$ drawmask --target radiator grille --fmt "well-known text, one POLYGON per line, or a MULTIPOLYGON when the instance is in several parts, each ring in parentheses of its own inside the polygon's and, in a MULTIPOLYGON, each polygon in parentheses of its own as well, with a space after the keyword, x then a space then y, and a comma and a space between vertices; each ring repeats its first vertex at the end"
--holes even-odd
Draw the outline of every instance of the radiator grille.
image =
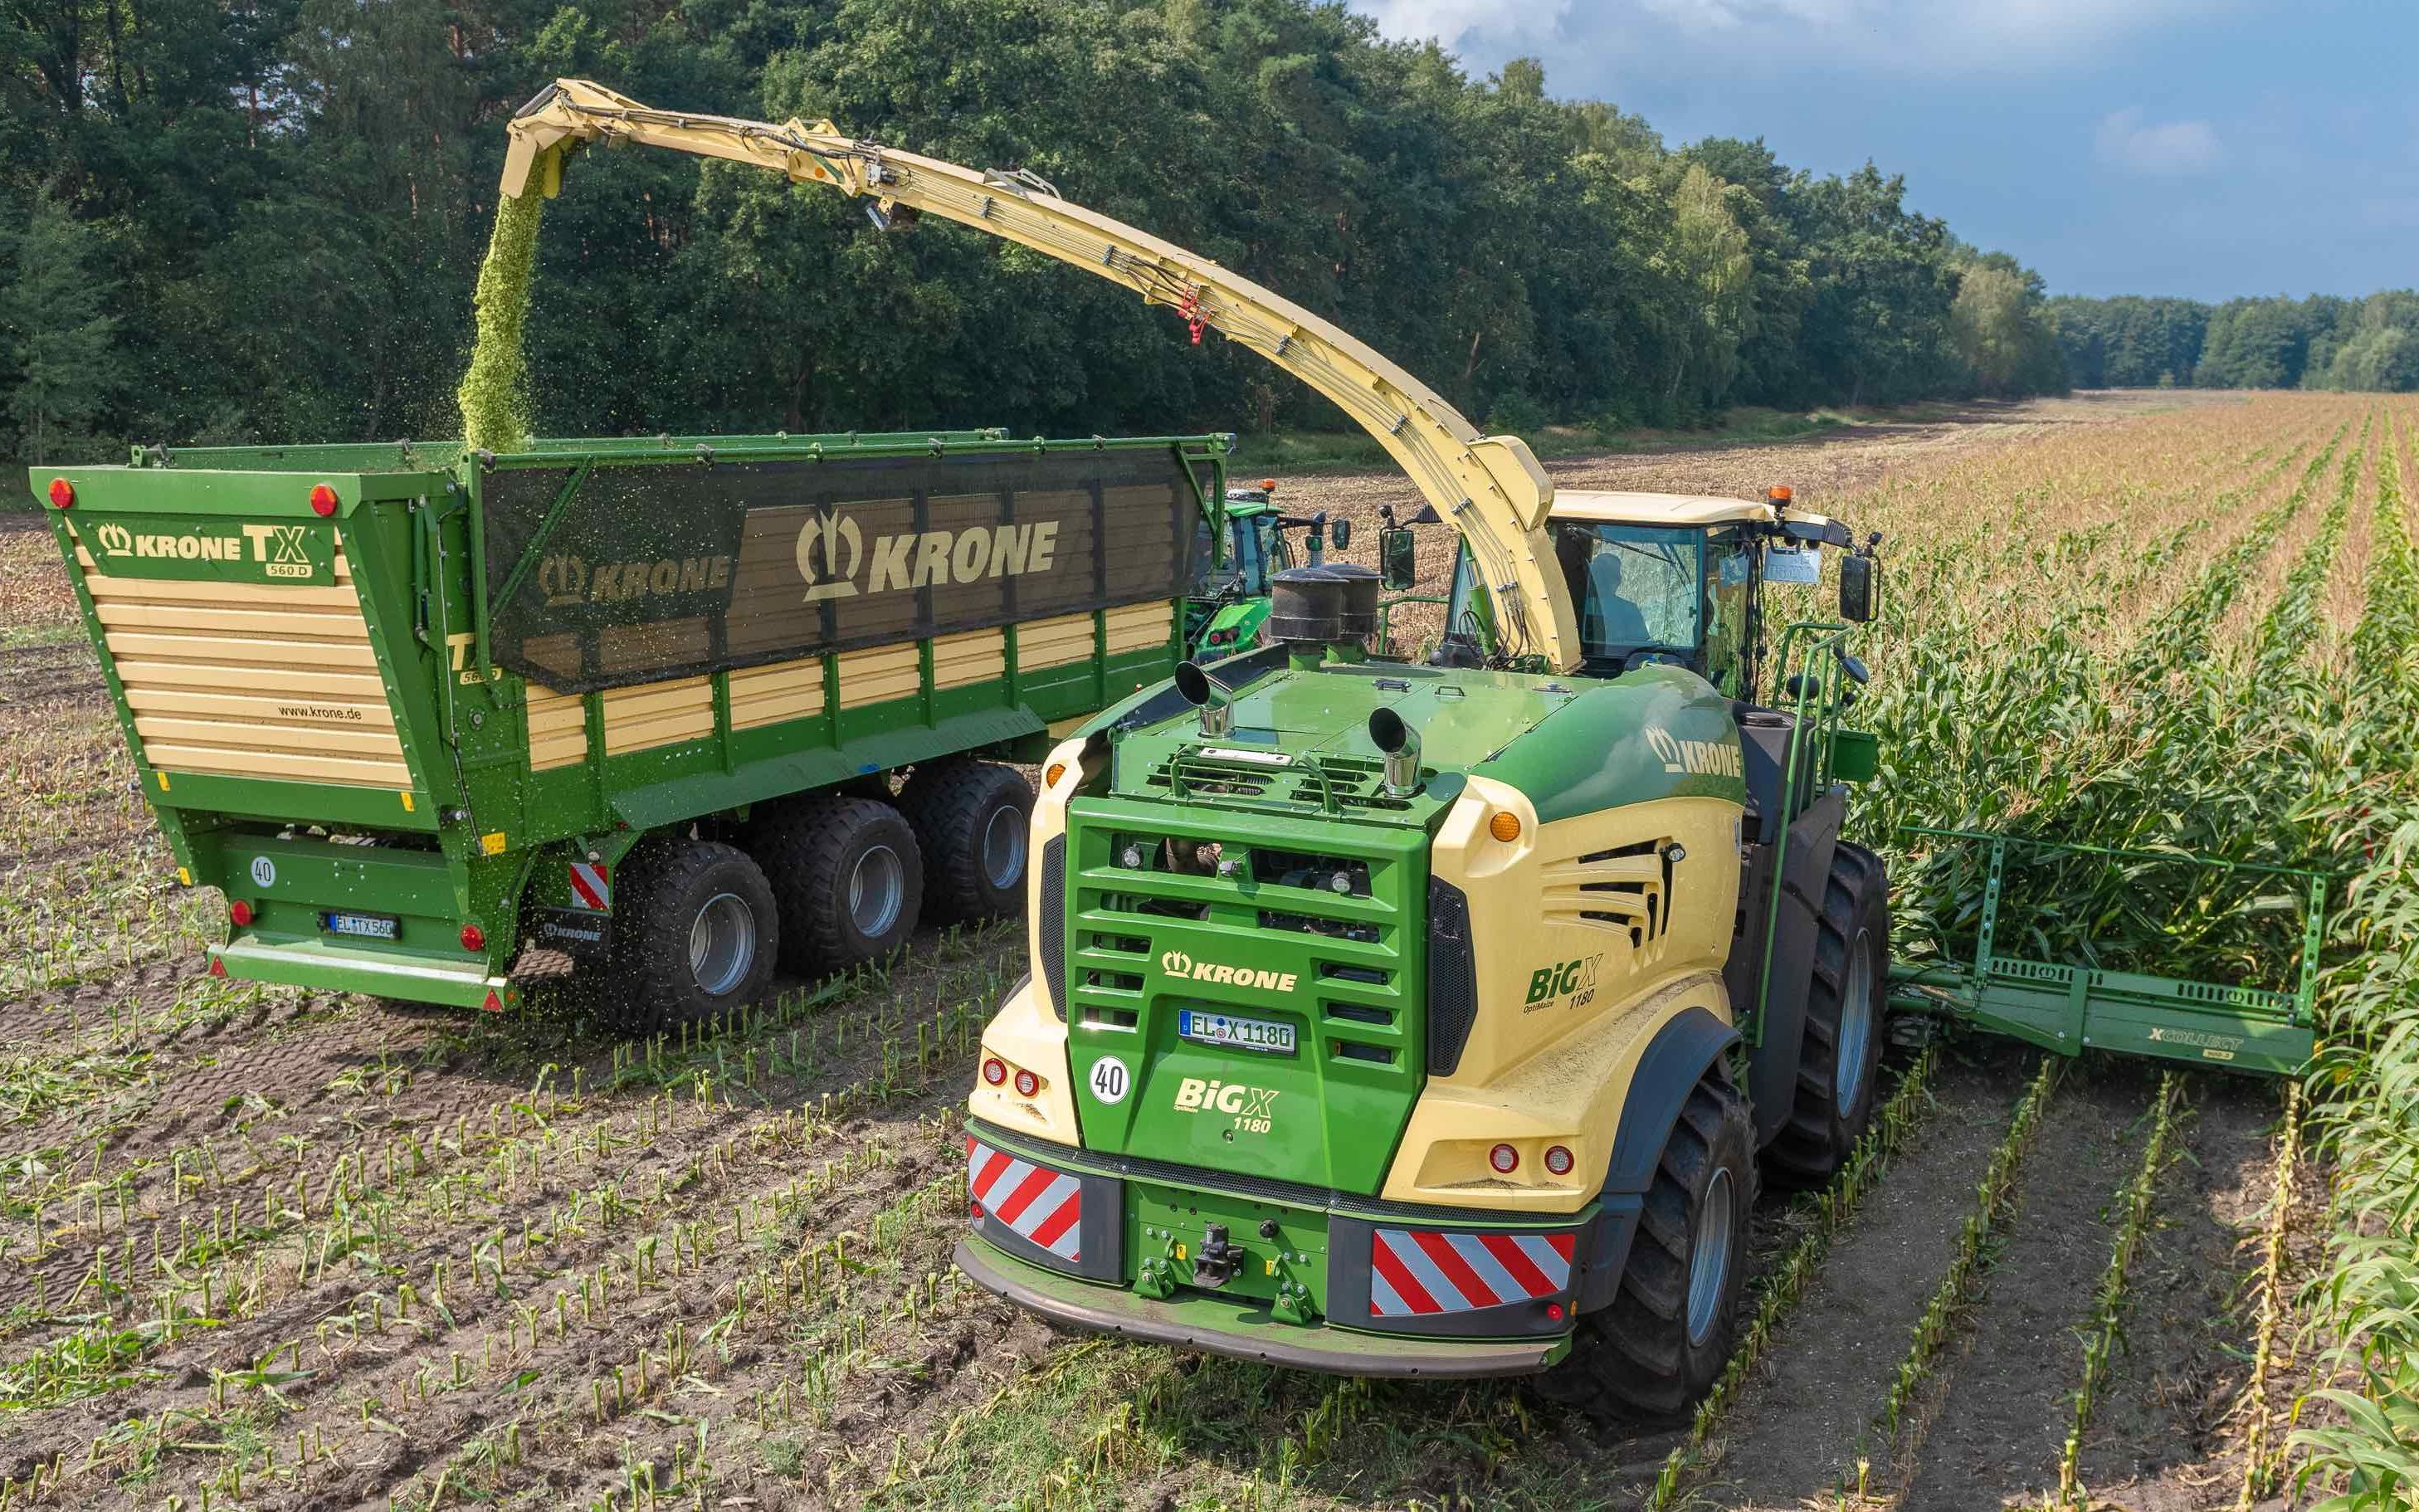
POLYGON ((1474 960, 1466 894, 1451 883, 1432 877, 1428 885, 1428 1009, 1427 1069, 1432 1075, 1448 1076, 1455 1072, 1473 1025, 1478 1003, 1474 960))

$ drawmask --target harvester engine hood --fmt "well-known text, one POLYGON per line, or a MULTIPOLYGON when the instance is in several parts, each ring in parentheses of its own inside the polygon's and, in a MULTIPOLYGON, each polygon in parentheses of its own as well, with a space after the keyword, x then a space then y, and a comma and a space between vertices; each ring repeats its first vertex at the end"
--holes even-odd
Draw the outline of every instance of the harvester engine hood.
POLYGON ((1381 1191, 1407 1121, 1438 1064, 1435 998, 1471 995, 1466 937, 1453 982, 1430 982, 1434 934, 1467 928, 1457 891, 1431 876, 1430 845, 1475 778, 1495 778, 1527 793, 1533 814, 1669 795, 1677 785, 1717 782, 1667 763, 1646 732, 1670 727, 1718 737, 1729 730, 1727 707, 1688 673, 1653 668, 1611 683, 1368 662, 1271 669, 1261 661, 1256 677, 1237 670, 1210 718, 1167 692, 1102 717, 1114 735, 1106 789, 1074 797, 1042 863, 1060 879, 1037 925, 1061 949, 1050 998, 1069 1023, 1069 1056, 1083 1145, 1090 1150, 1364 1196, 1381 1191), (1369 722, 1383 709, 1416 735, 1416 780, 1392 784, 1369 722))

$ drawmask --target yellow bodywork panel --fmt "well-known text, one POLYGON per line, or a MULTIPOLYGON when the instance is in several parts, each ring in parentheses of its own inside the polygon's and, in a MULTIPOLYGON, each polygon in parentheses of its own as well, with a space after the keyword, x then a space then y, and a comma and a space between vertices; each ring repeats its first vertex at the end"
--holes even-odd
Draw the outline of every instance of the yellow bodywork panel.
POLYGON ((141 755, 159 772, 255 777, 408 790, 412 780, 341 538, 334 544, 334 585, 323 587, 122 578, 100 573, 79 537, 76 555, 130 709, 141 755))
POLYGON ((978 1072, 968 1112, 1002 1127, 1069 1146, 1080 1146, 1080 1134, 1071 1089, 1067 1051, 1067 1026, 1054 1015, 1037 977, 1015 991, 984 1027, 981 1044, 984 1058, 995 1056, 1007 1063, 1010 1073, 997 1088, 987 1083, 978 1072), (1014 1091, 1014 1071, 1032 1070, 1043 1082, 1037 1096, 1028 1100, 1014 1091))
POLYGON ((1683 797, 1624 805, 1540 825, 1525 795, 1491 779, 1472 778, 1432 845, 1432 873, 1464 891, 1476 953, 1475 1020, 1453 1075, 1431 1077, 1411 1116, 1383 1192, 1389 1199, 1515 1210, 1574 1211, 1600 1186, 1633 1072, 1657 1029, 1693 1006, 1732 1019, 1720 973, 1729 951, 1737 903, 1740 805, 1718 798, 1683 797), (1500 1176, 1486 1164, 1489 1148, 1508 1140, 1522 1155, 1512 1177, 1500 1176), (1553 1178, 1541 1157, 1549 1143, 1569 1147, 1576 1159, 1567 1178, 1553 1178), (1519 821, 1515 840, 1498 840, 1491 821, 1506 812, 1519 821))

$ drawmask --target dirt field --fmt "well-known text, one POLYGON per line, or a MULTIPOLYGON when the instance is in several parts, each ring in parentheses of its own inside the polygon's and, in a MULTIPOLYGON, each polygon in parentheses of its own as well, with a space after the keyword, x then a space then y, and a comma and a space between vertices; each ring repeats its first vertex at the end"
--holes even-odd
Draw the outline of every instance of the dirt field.
MULTIPOLYGON (((0 912, 14 944, 0 964, 0 1507, 914 1507, 1631 1506, 2001 1508, 2054 1493, 2124 1188, 2147 1157, 2158 1070, 2085 1061, 2047 1082, 2030 1139, 2008 1140, 2039 1060, 2017 1047, 1963 1040, 1936 1045, 1898 1150, 1862 1198, 1826 1219, 1818 1195, 1766 1196, 1755 1242, 1760 1288, 1801 1255, 1812 1267, 1734 1397, 1691 1432, 1566 1416, 1515 1383, 1456 1386, 1334 1381, 1104 1340, 1060 1338, 962 1283, 948 1267, 965 1180, 956 1121, 981 1020, 1024 965, 1022 925, 927 938, 889 974, 789 988, 755 1013, 665 1042, 626 1046, 538 1012, 507 1020, 214 981, 195 969, 222 903, 175 888, 39 517, 0 515, 0 912), (1968 1281, 1941 1302, 1969 1218, 1982 1223, 1968 1281), (2003 1201, 1978 1211, 1978 1185, 1995 1164, 2011 1173, 2003 1201)), ((2007 574, 1987 514, 2048 518, 2088 569, 2113 571, 2149 540, 2129 510, 2218 551, 2351 408, 2268 399, 2257 424, 2165 396, 2085 396, 1764 446, 1556 461, 1561 486, 1744 493, 1786 481, 1809 507, 1972 537, 1975 572, 2007 574), (2060 496, 2026 480, 2084 463, 2107 469, 2104 490, 2060 496), (2205 528, 2174 513, 2263 475, 2277 474, 2205 528)), ((2280 1103, 2271 1083, 2181 1076, 2114 1355, 2076 1460, 2097 1504, 2166 1512, 2234 1507, 2280 1103)), ((1378 504, 1416 502, 1400 480, 1324 476, 1286 484, 1285 502, 1347 514, 1366 534, 1347 556, 1372 561, 1378 504)), ((2186 591, 2189 573, 2156 561, 2131 569, 2102 634, 2121 638, 2186 591)), ((2318 1199, 2306 1173, 2285 1231, 2288 1282, 2318 1199)), ((1451 548, 1437 531, 1423 560, 1440 578, 1451 548)))

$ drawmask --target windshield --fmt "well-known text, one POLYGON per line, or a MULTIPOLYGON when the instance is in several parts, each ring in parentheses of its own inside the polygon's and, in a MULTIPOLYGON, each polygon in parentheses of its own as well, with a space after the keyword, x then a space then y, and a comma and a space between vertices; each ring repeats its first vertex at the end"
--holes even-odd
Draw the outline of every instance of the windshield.
POLYGON ((1560 522, 1555 525, 1556 552, 1579 615, 1582 654, 1588 660, 1617 659, 1643 646, 1665 647, 1685 655, 1695 652, 1701 637, 1703 532, 1691 530, 1626 525, 1560 522))
POLYGON ((1249 597, 1266 594, 1268 571, 1267 533, 1273 529, 1274 517, 1263 515, 1225 519, 1221 526, 1222 549, 1213 563, 1210 524, 1205 520, 1195 531, 1194 595, 1214 597, 1232 590, 1249 597))

